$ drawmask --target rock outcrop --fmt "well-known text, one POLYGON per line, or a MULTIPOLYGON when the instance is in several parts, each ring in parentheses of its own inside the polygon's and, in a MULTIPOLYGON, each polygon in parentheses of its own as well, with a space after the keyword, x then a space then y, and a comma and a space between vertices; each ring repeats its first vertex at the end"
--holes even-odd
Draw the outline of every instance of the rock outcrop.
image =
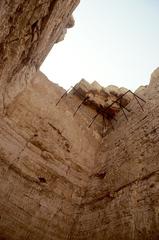
POLYGON ((65 91, 57 85, 49 81, 38 69, 53 44, 59 41, 64 29, 73 25, 72 12, 79 2, 78 0, 48 0, 44 1, 38 0, 7 0, 1 0, 0 5, 0 46, 1 52, 0 73, 1 77, 0 104, 1 110, 0 119, 0 240, 7 240, 108 240, 143 240, 159 240, 159 70, 157 69, 152 75, 149 86, 138 89, 136 93, 147 102, 142 102, 143 111, 133 95, 126 95, 122 104, 132 111, 127 112, 129 121, 126 121, 122 112, 117 110, 115 115, 116 121, 112 119, 114 129, 110 127, 103 138, 103 123, 102 112, 98 109, 104 109, 127 90, 111 86, 103 88, 96 82, 90 85, 84 80, 75 86, 78 92, 73 89, 59 102, 65 91), (99 116, 89 129, 88 126, 98 111, 99 116), (86 100, 78 112, 74 114, 84 97, 86 100))
POLYGON ((39 0, 29 0, 25 1, 21 0, 2 0, 0 3, 0 74, 1 78, 0 85, 0 113, 1 115, 5 114, 5 109, 18 93, 22 91, 30 81, 38 69, 52 47, 59 40, 63 34, 64 29, 73 25, 72 12, 78 4, 80 0, 45 0, 47 1, 39 0))
POLYGON ((114 126, 114 130, 109 131, 104 138, 101 137, 99 125, 103 123, 98 119, 92 127, 88 129, 88 124, 96 112, 89 105, 84 105, 74 118, 73 113, 82 100, 71 91, 57 106, 58 99, 65 93, 63 89, 48 81, 42 73, 38 72, 31 81, 30 86, 18 95, 9 106, 5 116, 1 119, 0 128, 0 190, 1 208, 0 231, 1 239, 70 239, 74 240, 79 239, 95 240, 100 239, 158 239, 159 235, 158 209, 159 203, 159 182, 158 178, 159 170, 158 158, 159 154, 158 123, 159 101, 158 96, 158 78, 153 77, 150 84, 143 95, 146 101, 144 105, 144 113, 140 108, 133 98, 128 106, 131 110, 128 116, 130 122, 127 122, 122 114, 118 112, 114 126))
POLYGON ((90 105, 90 107, 91 107, 97 110, 101 107, 103 108, 103 110, 107 108, 107 107, 112 104, 114 105, 112 105, 110 109, 115 109, 116 111, 120 110, 120 103, 121 105, 121 106, 126 107, 133 98, 133 94, 130 92, 128 92, 129 90, 125 88, 119 88, 115 86, 111 85, 105 88, 101 86, 96 82, 94 82, 91 84, 89 84, 86 80, 82 79, 75 87, 74 94, 78 95, 83 101, 85 99, 84 103, 90 105), (117 103, 113 104, 114 103, 112 102, 116 102, 119 98, 119 100, 117 103), (123 94, 128 93, 125 95, 123 94), (76 91, 77 89, 77 93, 76 91))
POLYGON ((67 32, 68 27, 69 28, 72 28, 74 25, 75 24, 74 17, 71 15, 68 22, 65 27, 64 27, 60 36, 57 40, 56 43, 57 43, 64 40, 65 36, 67 32))
POLYGON ((80 210, 80 205, 85 192, 92 166, 94 156, 99 144, 100 138, 91 134, 86 127, 86 120, 74 119, 71 111, 72 107, 70 98, 67 103, 62 102, 56 107, 56 103, 63 92, 63 90, 47 80, 48 79, 43 74, 39 73, 32 79, 30 87, 19 94, 9 106, 6 115, 0 122, 0 191, 1 206, 0 231, 0 239, 12 239, 67 239, 73 230, 77 215, 80 210), (93 136, 93 143, 89 144, 92 140, 93 136), (70 108, 67 107, 70 103, 70 108))
POLYGON ((119 113, 118 120, 116 123, 115 130, 107 134, 103 140, 100 147, 96 153, 94 169, 88 185, 87 192, 83 201, 83 211, 76 224, 76 232, 73 239, 85 239, 89 240, 96 239, 148 239, 159 239, 159 220, 158 216, 159 212, 159 128, 159 119, 158 115, 159 109, 159 98, 158 90, 159 84, 158 69, 153 73, 149 86, 140 92, 141 96, 145 98, 146 102, 144 106, 144 111, 141 111, 134 98, 128 106, 131 110, 128 123, 123 118, 119 113))

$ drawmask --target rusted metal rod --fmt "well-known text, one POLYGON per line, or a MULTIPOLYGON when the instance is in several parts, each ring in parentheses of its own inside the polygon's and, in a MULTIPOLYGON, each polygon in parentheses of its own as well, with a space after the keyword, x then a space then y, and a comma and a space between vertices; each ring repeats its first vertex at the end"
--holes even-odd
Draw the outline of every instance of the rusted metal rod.
POLYGON ((84 99, 77 108, 73 115, 74 117, 76 114, 83 104, 89 97, 85 97, 84 99))
POLYGON ((89 126, 87 127, 90 128, 91 127, 93 123, 96 119, 98 117, 99 113, 97 113, 92 119, 92 120, 89 126))
POLYGON ((134 93, 130 90, 129 90, 132 94, 142 101, 146 103, 147 102, 136 94, 134 93))
POLYGON ((71 89, 73 87, 71 87, 66 91, 65 92, 60 98, 56 104, 56 107, 60 102, 67 94, 71 89))
MULTIPOLYGON (((123 113, 125 116, 128 122, 128 120, 127 116, 124 110, 125 109, 129 112, 131 111, 125 107, 120 103, 119 102, 119 100, 123 98, 126 94, 130 92, 132 94, 133 94, 138 103, 142 109, 143 111, 143 108, 138 99, 139 99, 144 102, 146 103, 146 101, 134 93, 130 90, 127 91, 114 101, 114 102, 104 109, 105 114, 108 110, 109 109, 116 103, 119 104, 119 105, 123 112, 123 113)), ((100 112, 98 113, 93 117, 91 122, 89 126, 89 128, 90 128, 96 119, 98 115, 99 113, 100 115, 100 112)))

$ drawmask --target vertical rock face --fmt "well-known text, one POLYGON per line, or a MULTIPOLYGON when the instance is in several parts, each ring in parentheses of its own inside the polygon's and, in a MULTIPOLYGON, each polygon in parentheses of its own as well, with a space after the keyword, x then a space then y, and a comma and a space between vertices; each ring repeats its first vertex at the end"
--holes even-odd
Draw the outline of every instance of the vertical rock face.
MULTIPOLYGON (((68 239, 72 231, 74 231, 74 225, 77 217, 80 211, 80 205, 85 194, 88 181, 93 165, 93 159, 96 151, 99 145, 100 137, 87 129, 87 120, 84 116, 75 120, 73 117, 73 107, 71 97, 67 99, 67 104, 65 101, 56 106, 56 103, 64 91, 46 79, 43 74, 37 73, 36 77, 32 79, 30 87, 19 94, 9 106, 6 115, 0 122, 0 196, 1 202, 0 239, 54 239, 68 239)), ((74 102, 79 103, 75 96, 74 102)))
POLYGON ((131 111, 128 115, 129 122, 125 121, 122 115, 118 114, 118 121, 115 125, 115 130, 110 132, 102 141, 99 149, 96 154, 93 172, 88 185, 88 190, 85 196, 83 204, 83 211, 76 225, 76 232, 73 239, 123 239, 155 239, 159 239, 159 113, 159 96, 158 92, 159 82, 158 68, 152 75, 150 85, 145 90, 139 91, 141 97, 145 98, 146 102, 143 112, 133 98, 128 107, 131 111))
POLYGON ((128 123, 120 112, 116 115, 117 121, 113 122, 114 130, 109 131, 103 139, 101 135, 101 123, 100 116, 92 127, 88 128, 91 117, 95 115, 95 110, 86 105, 73 117, 74 113, 81 101, 77 94, 71 92, 57 105, 58 100, 64 93, 63 89, 48 81, 42 73, 38 72, 31 81, 30 86, 18 95, 8 107, 5 117, 1 118, 0 127, 0 192, 1 206, 0 235, 1 239, 74 239, 100 240, 111 239, 153 239, 157 240, 159 236, 159 221, 158 217, 159 201, 159 165, 158 161, 159 151, 158 127, 159 121, 158 76, 153 74, 150 85, 139 95, 146 100, 143 112, 133 98, 127 107, 131 110, 128 115, 128 123))
POLYGON ((135 99, 129 96, 124 100, 124 104, 131 110, 128 114, 128 123, 120 111, 116 116, 117 121, 113 121, 114 130, 110 128, 105 137, 102 138, 103 123, 101 113, 90 129, 88 127, 99 106, 105 107, 125 90, 112 87, 104 89, 95 82, 90 86, 83 80, 78 91, 84 95, 89 101, 81 107, 75 116, 74 114, 81 102, 81 98, 77 92, 72 91, 59 102, 65 90, 50 82, 42 73, 37 70, 43 60, 54 43, 62 39, 65 28, 73 26, 72 11, 80 1, 70 0, 65 1, 59 0, 53 1, 29 0, 25 1, 21 0, 8 1, 2 0, 0 4, 0 48, 1 60, 0 65, 1 83, 0 102, 1 110, 0 135, 0 239, 7 240, 35 240, 39 239, 52 240, 103 240, 108 239, 113 240, 117 239, 124 240, 159 240, 159 69, 153 72, 149 87, 137 89, 137 93, 147 101, 143 105, 143 112, 135 99))
POLYGON ((1 100, 1 113, 4 113, 4 108, 19 92, 25 88, 27 82, 29 82, 33 75, 39 67, 55 42, 57 42, 66 27, 71 27, 74 22, 70 20, 72 12, 79 2, 79 0, 45 0, 47 1, 39 0, 29 0, 25 1, 21 0, 16 1, 12 0, 7 1, 3 0, 0 3, 0 74, 1 78, 0 85, 1 90, 0 94, 1 100), (13 88, 15 89, 14 94, 13 93, 13 88))

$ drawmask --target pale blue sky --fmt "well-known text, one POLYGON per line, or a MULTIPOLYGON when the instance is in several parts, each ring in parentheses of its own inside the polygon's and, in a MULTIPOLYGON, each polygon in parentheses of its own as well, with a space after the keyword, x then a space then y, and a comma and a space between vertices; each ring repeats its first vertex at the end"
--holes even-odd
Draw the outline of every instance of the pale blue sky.
POLYGON ((68 31, 64 41, 54 46, 42 66, 41 69, 48 77, 51 81, 58 83, 66 89, 75 84, 82 78, 84 78, 90 82, 97 80, 101 85, 106 86, 111 84, 119 86, 123 86, 128 88, 134 90, 141 85, 145 85, 149 83, 150 75, 153 70, 159 66, 159 0, 81 0, 80 4, 74 12, 74 16, 76 23, 75 27, 69 30, 68 31))

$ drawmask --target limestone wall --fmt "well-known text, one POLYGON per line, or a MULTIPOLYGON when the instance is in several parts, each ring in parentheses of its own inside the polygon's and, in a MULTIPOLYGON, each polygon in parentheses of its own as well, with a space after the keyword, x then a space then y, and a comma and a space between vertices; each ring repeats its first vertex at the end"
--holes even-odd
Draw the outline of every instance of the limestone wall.
MULTIPOLYGON (((158 204, 159 181, 158 176, 159 167, 158 160, 159 153, 158 140, 158 88, 158 74, 154 73, 149 87, 144 90, 140 96, 146 100, 143 112, 134 98, 128 106, 131 111, 128 116, 128 123, 122 114, 118 114, 117 122, 113 122, 115 130, 110 131, 102 140, 97 123, 93 127, 88 129, 89 115, 83 113, 87 113, 87 106, 83 106, 82 110, 73 118, 73 113, 81 100, 71 93, 56 106, 57 102, 64 92, 62 88, 50 82, 42 73, 38 72, 27 89, 20 93, 8 107, 5 118, 1 119, 0 128, 0 179, 1 216, 0 221, 0 236, 4 239, 99 239, 158 239, 158 204)), ((93 116, 94 112, 89 112, 93 116)))
POLYGON ((157 240, 159 237, 159 71, 157 70, 153 73, 149 87, 139 94, 147 101, 143 106, 145 111, 142 111, 134 99, 128 106, 131 111, 128 116, 128 123, 120 114, 114 130, 105 137, 96 155, 94 171, 88 185, 86 197, 83 200, 83 212, 76 226, 76 233, 73 239, 143 239, 153 239, 157 240), (105 173, 101 180, 99 173, 105 173))
MULTIPOLYGON (((88 180, 94 166, 94 156, 101 139, 100 135, 94 133, 93 129, 88 129, 86 122, 85 116, 73 118, 73 106, 71 106, 72 100, 63 101, 56 107, 56 103, 64 92, 64 90, 49 81, 40 71, 32 80, 30 86, 18 95, 11 104, 7 108, 6 116, 0 121, 0 190, 1 207, 0 230, 0 237, 4 239, 68 239, 80 210, 80 206, 85 193, 88 180)), ((76 107, 79 103, 75 96, 73 102, 77 100, 76 107)))
MULTIPOLYGON (((142 239, 149 240, 159 240, 159 128, 159 70, 154 71, 149 87, 138 89, 137 93, 146 100, 143 112, 134 98, 127 107, 132 111, 128 114, 128 123, 120 111, 117 116, 117 122, 113 120, 114 130, 110 129, 102 139, 102 117, 100 116, 90 129, 88 127, 96 111, 88 105, 84 105, 74 117, 75 111, 81 102, 80 98, 71 91, 57 106, 56 104, 65 90, 50 82, 38 69, 51 47, 62 38, 66 28, 72 26, 73 20, 69 22, 73 11, 80 0, 26 0, 1 0, 0 5, 0 111, 0 228, 0 239, 5 240, 79 240, 109 240, 123 239, 138 240, 142 239)), ((94 82, 94 87, 99 85, 94 82)))
POLYGON ((69 21, 73 11, 78 4, 80 0, 45 0, 47 1, 39 0, 26 0, 28 1, 20 0, 1 0, 0 3, 0 78, 0 115, 5 114, 5 107, 13 100, 16 95, 26 87, 26 83, 29 82, 38 69, 52 47, 58 40, 63 33, 63 31, 66 27, 70 27, 69 21))

